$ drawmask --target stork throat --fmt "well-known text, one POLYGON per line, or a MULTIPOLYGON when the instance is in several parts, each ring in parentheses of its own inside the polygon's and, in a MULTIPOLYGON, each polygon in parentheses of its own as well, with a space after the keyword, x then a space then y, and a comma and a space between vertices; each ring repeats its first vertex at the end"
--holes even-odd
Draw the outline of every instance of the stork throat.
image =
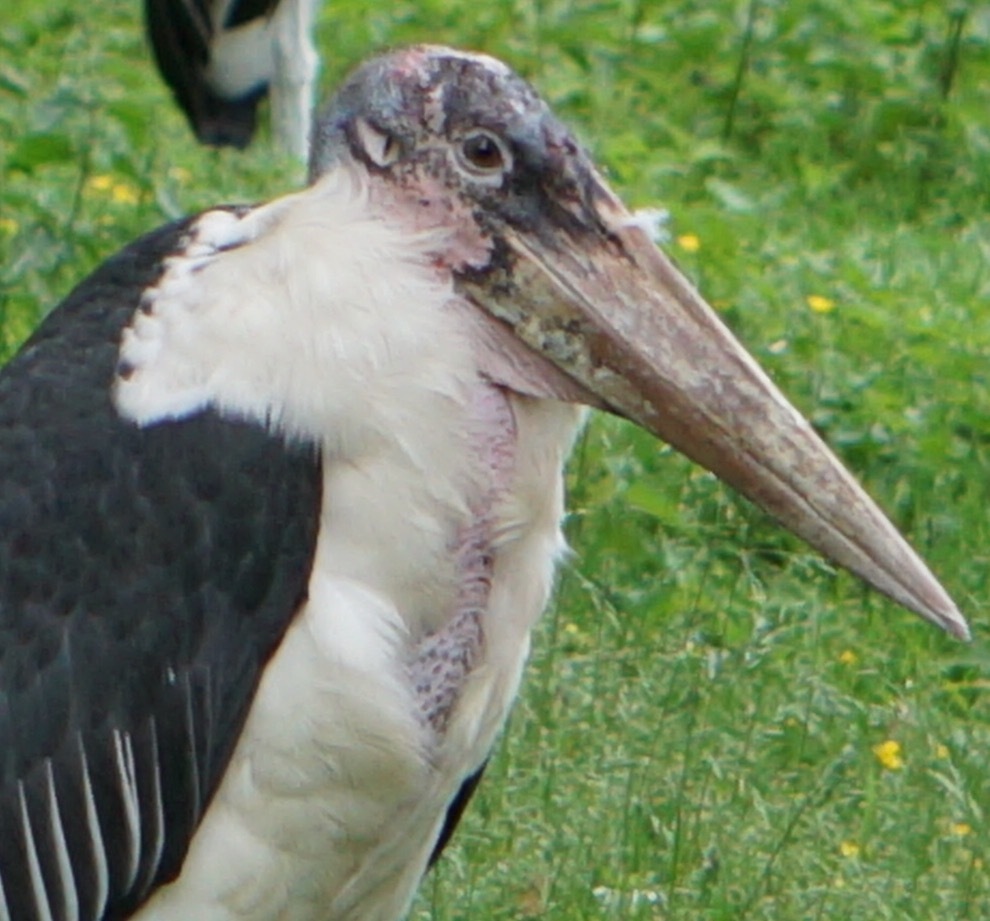
POLYGON ((470 674, 483 658, 485 633, 484 627, 495 566, 495 514, 499 498, 509 486, 515 456, 516 426, 506 392, 500 387, 480 382, 474 394, 470 443, 485 487, 480 500, 470 505, 471 521, 460 529, 454 550, 456 560, 457 598, 453 614, 441 629, 427 635, 417 645, 409 670, 421 717, 435 732, 442 735, 470 674))

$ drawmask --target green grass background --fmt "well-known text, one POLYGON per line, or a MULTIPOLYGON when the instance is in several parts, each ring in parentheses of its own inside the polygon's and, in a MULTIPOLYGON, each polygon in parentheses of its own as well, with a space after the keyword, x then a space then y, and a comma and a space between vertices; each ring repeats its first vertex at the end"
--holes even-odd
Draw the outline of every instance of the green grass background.
MULTIPOLYGON (((621 422, 594 419, 571 464, 569 535, 576 553, 561 575, 558 600, 539 630, 522 700, 448 860, 425 883, 414 921, 466 919, 984 919, 990 917, 988 570, 990 281, 990 7, 982 3, 858 0, 747 2, 669 0, 399 0, 328 0, 320 21, 323 97, 347 69, 376 47, 427 39, 487 50, 506 59, 536 83, 591 148, 630 204, 671 208, 672 252, 750 348, 928 558, 975 624, 975 643, 957 644, 841 575, 707 475, 621 422), (903 763, 884 767, 873 747, 897 741, 903 763), (808 296, 830 299, 832 310, 812 311, 808 296)), ((5 355, 88 270, 131 238, 171 217, 221 201, 254 200, 293 189, 303 171, 273 149, 267 134, 245 155, 197 148, 151 67, 135 0, 4 0, 0 20, 0 345, 5 355)))

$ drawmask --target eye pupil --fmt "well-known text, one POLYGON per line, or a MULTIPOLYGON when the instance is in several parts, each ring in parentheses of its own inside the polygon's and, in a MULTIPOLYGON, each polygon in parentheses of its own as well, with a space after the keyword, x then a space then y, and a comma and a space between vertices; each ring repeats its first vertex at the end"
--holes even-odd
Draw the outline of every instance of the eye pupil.
POLYGON ((463 144, 464 155, 469 162, 479 169, 488 170, 500 169, 503 165, 503 156, 500 146, 491 136, 484 134, 476 134, 466 139, 463 144))

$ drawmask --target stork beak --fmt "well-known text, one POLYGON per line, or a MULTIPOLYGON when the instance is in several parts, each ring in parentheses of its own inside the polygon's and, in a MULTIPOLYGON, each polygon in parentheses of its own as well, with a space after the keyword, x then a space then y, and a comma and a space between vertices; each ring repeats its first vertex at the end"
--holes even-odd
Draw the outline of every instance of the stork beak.
POLYGON ((542 229, 538 235, 504 227, 500 268, 458 280, 464 294, 506 324, 531 348, 543 354, 584 392, 586 401, 633 421, 716 474, 830 559, 854 573, 891 598, 958 637, 969 638, 968 626, 952 600, 896 529, 672 263, 637 224, 612 191, 596 176, 588 199, 596 227, 584 232, 542 229))

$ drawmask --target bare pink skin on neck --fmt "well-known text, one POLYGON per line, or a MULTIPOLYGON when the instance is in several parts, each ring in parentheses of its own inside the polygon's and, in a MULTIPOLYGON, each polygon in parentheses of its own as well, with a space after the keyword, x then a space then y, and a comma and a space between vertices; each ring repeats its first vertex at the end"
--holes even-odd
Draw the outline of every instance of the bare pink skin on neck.
POLYGON ((507 392, 501 387, 480 381, 473 394, 471 445, 488 486, 481 497, 471 507, 472 520, 461 529, 452 551, 457 558, 458 594, 454 610, 443 628, 423 638, 417 646, 409 670, 423 721, 442 736, 467 677, 482 657, 484 644, 484 616, 487 611, 494 567, 493 537, 495 508, 500 496, 509 486, 515 455, 516 427, 507 392))

